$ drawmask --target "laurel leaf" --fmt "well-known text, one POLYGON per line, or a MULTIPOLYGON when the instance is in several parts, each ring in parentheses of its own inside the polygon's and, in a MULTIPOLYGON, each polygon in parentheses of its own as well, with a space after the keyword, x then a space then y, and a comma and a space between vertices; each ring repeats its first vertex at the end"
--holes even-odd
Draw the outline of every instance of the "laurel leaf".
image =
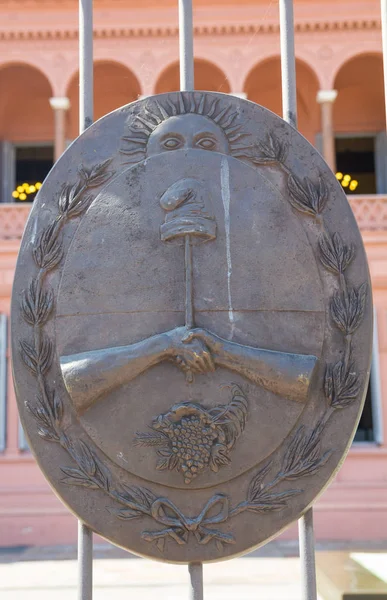
POLYGON ((33 251, 33 256, 38 267, 42 269, 49 270, 57 266, 62 258, 62 247, 59 238, 59 230, 58 221, 55 221, 43 230, 39 237, 36 245, 33 251))
POLYGON ((79 464, 83 469, 90 477, 94 477, 96 473, 97 467, 95 459, 90 449, 84 441, 79 440, 80 453, 78 459, 79 457, 79 464))
POLYGON ((156 468, 158 470, 165 470, 169 468, 170 457, 162 457, 157 461, 156 468))
POLYGON ((122 508, 118 509, 118 508, 107 507, 107 510, 114 516, 121 520, 129 520, 143 516, 142 515, 142 513, 128 508, 122 508))
POLYGON ((38 366, 38 370, 43 374, 45 374, 51 366, 52 362, 53 354, 53 348, 51 340, 45 335, 42 335, 40 341, 39 349, 37 358, 38 366))
POLYGON ((56 422, 56 423, 59 427, 63 418, 63 403, 59 395, 54 393, 53 404, 53 411, 56 422))
POLYGON ((265 507, 266 510, 278 510, 286 507, 288 500, 296 495, 298 495, 304 490, 297 489, 293 489, 287 491, 275 493, 270 493, 262 494, 259 498, 259 502, 251 503, 251 504, 262 507, 265 507))
POLYGON ((88 195, 89 196, 83 196, 77 203, 70 207, 67 214, 68 218, 74 218, 84 213, 90 205, 93 199, 92 196, 88 195))
POLYGON ((160 432, 153 431, 149 433, 147 432, 144 433, 140 432, 136 432, 136 436, 134 442, 134 446, 164 446, 168 443, 168 439, 166 435, 160 432))
POLYGON ((255 476, 251 481, 248 490, 247 496, 249 501, 251 502, 258 498, 263 489, 263 481, 271 467, 271 462, 268 462, 255 476))
POLYGON ((352 261, 355 255, 355 248, 353 244, 349 245, 350 246, 344 244, 339 234, 335 233, 331 238, 326 234, 321 235, 319 239, 320 255, 320 259, 325 268, 336 274, 343 273, 352 261))
POLYGON ((290 203, 295 209, 299 211, 312 216, 316 216, 316 211, 314 207, 309 198, 308 193, 305 189, 301 181, 294 175, 290 174, 288 178, 289 198, 290 203))
POLYGON ((34 347, 26 341, 22 340, 19 344, 19 348, 21 357, 24 363, 31 372, 36 376, 38 372, 38 357, 34 347))

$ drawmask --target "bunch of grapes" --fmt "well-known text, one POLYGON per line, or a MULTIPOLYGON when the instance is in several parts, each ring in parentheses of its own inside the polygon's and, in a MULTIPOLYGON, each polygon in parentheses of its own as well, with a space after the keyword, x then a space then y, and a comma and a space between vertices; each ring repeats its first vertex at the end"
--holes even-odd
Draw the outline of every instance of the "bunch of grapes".
POLYGON ((208 420, 194 415, 190 415, 173 424, 168 433, 170 439, 172 450, 179 460, 180 469, 184 476, 184 482, 188 484, 202 471, 209 465, 211 454, 211 449, 217 437, 216 426, 211 423, 210 416, 208 420))

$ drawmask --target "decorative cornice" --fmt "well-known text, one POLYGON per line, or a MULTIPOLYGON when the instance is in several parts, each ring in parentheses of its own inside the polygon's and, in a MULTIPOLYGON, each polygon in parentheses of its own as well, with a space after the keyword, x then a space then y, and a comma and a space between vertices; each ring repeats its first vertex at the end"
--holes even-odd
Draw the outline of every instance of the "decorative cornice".
MULTIPOLYGON (((275 23, 245 24, 233 24, 201 25, 194 27, 194 34, 201 36, 232 35, 273 34, 279 32, 279 24, 275 23)), ((381 25, 379 19, 360 20, 300 22, 295 24, 295 33, 359 30, 379 30, 381 25)), ((178 26, 146 27, 121 28, 115 27, 97 28, 93 31, 95 39, 114 38, 145 37, 176 37, 178 33, 178 26)), ((72 29, 22 30, 6 30, 0 31, 0 40, 43 40, 66 39, 78 39, 78 33, 77 28, 72 29)))

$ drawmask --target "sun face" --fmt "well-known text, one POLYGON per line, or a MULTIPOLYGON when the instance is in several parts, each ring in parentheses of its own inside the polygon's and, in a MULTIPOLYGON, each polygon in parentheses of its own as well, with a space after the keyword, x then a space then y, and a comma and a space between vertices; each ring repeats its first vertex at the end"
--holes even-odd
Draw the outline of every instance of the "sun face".
POLYGON ((122 145, 120 152, 124 158, 124 163, 137 163, 149 156, 185 149, 191 149, 218 152, 240 158, 246 157, 246 151, 251 147, 243 144, 242 139, 249 135, 241 131, 241 125, 235 123, 238 116, 237 112, 230 113, 230 106, 219 107, 220 99, 215 99, 208 102, 205 93, 181 93, 177 93, 174 101, 169 97, 162 102, 154 99, 139 113, 133 117, 128 126, 128 135, 122 136, 122 145))
POLYGON ((171 117, 159 125, 150 135, 147 146, 147 156, 188 148, 220 152, 225 154, 229 154, 229 145, 227 137, 220 127, 206 117, 195 114, 190 114, 171 117))

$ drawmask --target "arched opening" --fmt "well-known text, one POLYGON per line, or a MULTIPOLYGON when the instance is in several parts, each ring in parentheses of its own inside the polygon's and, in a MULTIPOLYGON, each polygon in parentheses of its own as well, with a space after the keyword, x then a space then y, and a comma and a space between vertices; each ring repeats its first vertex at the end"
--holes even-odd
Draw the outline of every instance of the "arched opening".
POLYGON ((387 142, 385 132, 385 116, 383 82, 383 64, 381 55, 359 55, 349 60, 341 67, 336 76, 334 86, 338 93, 333 109, 333 118, 335 137, 336 160, 338 176, 346 191, 350 193, 363 194, 386 193, 387 189, 387 179, 384 166, 387 155, 387 142))
MULTIPOLYGON (((140 85, 135 75, 128 68, 121 64, 111 61, 101 61, 94 64, 94 121, 114 110, 135 100, 141 95, 141 90, 140 85)), ((76 73, 71 80, 68 87, 67 94, 71 104, 68 117, 67 137, 72 140, 76 138, 79 132, 79 73, 76 73)))
POLYGON ((5 172, 1 173, 0 198, 1 202, 25 202, 32 201, 36 193, 36 183, 40 184, 52 166, 53 160, 54 116, 49 103, 52 92, 51 86, 48 80, 42 72, 36 68, 26 64, 11 64, 0 68, 0 88, 2 92, 0 99, 0 149, 1 159, 0 164, 5 172))
MULTIPOLYGON (((248 99, 261 105, 282 117, 281 65, 280 64, 280 57, 274 57, 255 66, 247 77, 244 87, 244 91, 247 95, 248 99)), ((310 67, 300 60, 296 59, 297 94, 298 116, 299 128, 301 132, 311 143, 315 144, 316 140, 316 136, 320 127, 320 117, 319 108, 316 102, 316 97, 319 86, 318 80, 316 75, 310 67)))
MULTIPOLYGON (((195 59, 194 64, 195 89, 200 90, 206 90, 226 93, 230 93, 230 85, 224 72, 218 67, 212 63, 202 59, 195 59)), ((180 90, 179 75, 179 63, 174 63, 166 68, 159 78, 156 83, 155 90, 156 94, 180 90)))

